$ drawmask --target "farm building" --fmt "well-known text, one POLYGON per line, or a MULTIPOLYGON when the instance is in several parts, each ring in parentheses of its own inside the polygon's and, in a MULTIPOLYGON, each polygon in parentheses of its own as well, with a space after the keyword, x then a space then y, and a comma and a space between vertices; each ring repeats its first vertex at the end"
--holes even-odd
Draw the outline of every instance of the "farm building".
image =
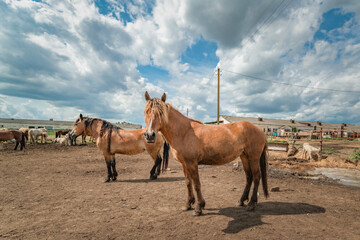
MULTIPOLYGON (((360 125, 348 124, 344 123, 340 124, 334 123, 328 123, 317 121, 318 122, 304 121, 300 121, 291 119, 289 120, 271 119, 259 117, 256 118, 252 117, 244 117, 230 116, 220 115, 219 120, 221 124, 226 123, 230 123, 240 121, 247 121, 261 128, 268 135, 274 136, 275 134, 280 137, 288 137, 294 135, 295 131, 299 138, 309 138, 316 137, 319 133, 320 129, 322 129, 323 135, 325 137, 355 137, 359 136, 360 130, 360 125)), ((216 124, 216 122, 209 122, 208 124, 216 124)))
MULTIPOLYGON (((4 118, 0 118, 0 128, 17 129, 22 128, 20 127, 31 128, 45 128, 49 130, 54 129, 71 129, 74 122, 75 121, 56 121, 52 119, 48 120, 44 120, 24 119, 4 118)), ((125 122, 115 124, 118 126, 125 129, 137 129, 142 127, 142 126, 138 124, 134 124, 125 122)))

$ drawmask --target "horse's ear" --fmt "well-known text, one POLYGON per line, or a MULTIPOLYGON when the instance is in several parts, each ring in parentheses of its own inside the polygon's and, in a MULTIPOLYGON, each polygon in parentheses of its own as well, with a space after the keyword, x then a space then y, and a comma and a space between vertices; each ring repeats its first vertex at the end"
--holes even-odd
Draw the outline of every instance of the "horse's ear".
POLYGON ((83 119, 83 117, 81 113, 79 117, 82 121, 83 119))
POLYGON ((166 94, 164 92, 161 98, 161 99, 164 103, 166 100, 166 94))
POLYGON ((151 100, 151 98, 147 91, 145 93, 145 100, 147 101, 151 100))

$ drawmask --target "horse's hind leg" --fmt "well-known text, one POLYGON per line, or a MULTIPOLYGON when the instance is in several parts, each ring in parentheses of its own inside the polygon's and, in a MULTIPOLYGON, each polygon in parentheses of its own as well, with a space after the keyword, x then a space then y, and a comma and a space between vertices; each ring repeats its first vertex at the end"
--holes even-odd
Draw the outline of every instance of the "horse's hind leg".
POLYGON ((253 177, 249 164, 248 159, 245 155, 244 152, 240 157, 242 161, 244 172, 245 170, 246 178, 246 185, 243 192, 242 196, 239 203, 239 206, 244 206, 244 201, 248 201, 249 199, 249 194, 253 179, 253 177))
POLYGON ((248 210, 254 210, 257 204, 257 200, 258 188, 260 180, 260 172, 259 163, 254 161, 251 166, 251 170, 253 178, 254 185, 253 190, 252 196, 250 201, 248 205, 248 210))
MULTIPOLYGON (((155 152, 153 152, 150 154, 151 156, 154 160, 154 164, 150 172, 150 180, 154 180, 158 178, 157 177, 160 173, 161 164, 162 160, 161 156, 157 153, 155 152)), ((149 150, 148 152, 150 153, 149 150)))

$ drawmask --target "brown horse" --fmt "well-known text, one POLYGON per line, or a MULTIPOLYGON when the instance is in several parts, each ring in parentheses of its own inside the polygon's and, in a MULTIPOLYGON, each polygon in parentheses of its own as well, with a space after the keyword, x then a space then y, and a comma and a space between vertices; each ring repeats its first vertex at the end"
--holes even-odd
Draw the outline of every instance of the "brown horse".
POLYGON ((167 168, 168 158, 168 152, 169 148, 167 143, 160 136, 154 144, 147 144, 143 135, 146 129, 126 130, 122 129, 104 120, 95 118, 83 117, 81 113, 79 117, 75 122, 72 130, 70 134, 72 138, 82 134, 91 136, 96 139, 97 148, 102 151, 106 162, 108 172, 108 176, 105 182, 109 182, 111 178, 114 182, 118 175, 116 170, 115 155, 117 153, 128 155, 134 155, 147 151, 153 159, 155 163, 150 172, 150 180, 156 179, 160 172, 162 160, 160 152, 164 142, 163 158, 163 170, 167 168))
POLYGON ((61 135, 65 135, 71 131, 72 130, 57 130, 55 135, 56 137, 57 138, 63 136, 61 135))
POLYGON ((25 135, 23 132, 16 130, 10 130, 8 131, 0 131, 0 141, 9 141, 13 139, 17 140, 16 141, 16 144, 14 150, 16 150, 20 142, 21 146, 20 150, 24 150, 22 149, 25 148, 25 135))
POLYGON ((146 126, 145 139, 150 143, 156 141, 158 133, 160 131, 170 145, 175 159, 181 163, 185 177, 185 180, 188 192, 188 198, 184 210, 190 210, 193 203, 195 203, 195 198, 193 192, 193 186, 197 196, 197 202, 195 208, 194 215, 198 216, 202 214, 202 210, 205 206, 205 201, 202 196, 199 176, 198 171, 198 165, 220 165, 228 163, 240 156, 246 175, 246 185, 242 196, 239 203, 243 207, 244 201, 248 200, 250 188, 253 180, 254 184, 252 197, 248 205, 249 210, 254 210, 257 203, 257 195, 260 178, 262 179, 263 190, 266 197, 268 196, 267 181, 267 140, 265 135, 261 129, 250 123, 244 121, 227 124, 210 126, 206 125, 199 121, 186 117, 168 103, 165 103, 166 99, 166 94, 164 93, 161 98, 151 98, 147 92, 145 94, 146 105, 144 110, 146 126))

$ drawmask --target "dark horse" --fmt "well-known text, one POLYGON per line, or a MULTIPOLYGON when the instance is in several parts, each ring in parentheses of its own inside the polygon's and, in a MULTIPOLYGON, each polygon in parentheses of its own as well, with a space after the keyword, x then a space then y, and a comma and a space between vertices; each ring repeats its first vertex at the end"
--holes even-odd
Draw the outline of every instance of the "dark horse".
POLYGON ((63 135, 65 135, 71 131, 72 130, 60 130, 56 131, 56 138, 61 137, 63 135))
POLYGON ((161 164, 163 161, 163 170, 167 168, 169 147, 167 143, 163 141, 162 137, 160 137, 152 144, 146 143, 143 135, 146 129, 125 130, 104 120, 95 118, 83 117, 81 113, 80 115, 73 125, 73 129, 70 134, 72 138, 79 135, 86 135, 91 136, 96 139, 97 148, 102 151, 106 162, 108 172, 108 176, 105 182, 109 182, 111 179, 115 181, 118 175, 116 170, 115 157, 116 153, 127 155, 135 155, 147 151, 154 161, 154 165, 150 172, 150 180, 156 179, 160 172, 161 164), (163 159, 161 158, 160 151, 163 146, 163 159))
POLYGON ((14 150, 16 150, 20 142, 21 146, 20 150, 24 150, 22 149, 25 148, 25 134, 22 132, 18 130, 10 130, 8 131, 0 131, 0 141, 9 141, 13 139, 17 140, 16 141, 16 144, 14 150))
POLYGON ((255 209, 257 202, 257 196, 259 183, 261 178, 265 197, 268 197, 267 178, 267 140, 263 131, 251 123, 243 121, 227 124, 212 126, 206 125, 199 121, 186 117, 168 103, 166 103, 166 96, 165 92, 161 98, 151 98, 147 92, 145 94, 146 105, 144 110, 146 126, 145 139, 150 143, 156 141, 160 131, 170 145, 175 159, 181 163, 185 177, 185 181, 188 192, 188 198, 184 210, 191 210, 191 205, 195 203, 195 197, 193 191, 195 188, 197 201, 195 207, 194 215, 198 216, 202 214, 202 210, 205 206, 205 201, 201 192, 201 186, 198 171, 198 165, 220 165, 228 163, 240 156, 246 175, 246 185, 242 196, 238 205, 244 206, 244 201, 248 200, 250 188, 254 181, 254 186, 252 196, 248 206, 249 211, 255 209))

